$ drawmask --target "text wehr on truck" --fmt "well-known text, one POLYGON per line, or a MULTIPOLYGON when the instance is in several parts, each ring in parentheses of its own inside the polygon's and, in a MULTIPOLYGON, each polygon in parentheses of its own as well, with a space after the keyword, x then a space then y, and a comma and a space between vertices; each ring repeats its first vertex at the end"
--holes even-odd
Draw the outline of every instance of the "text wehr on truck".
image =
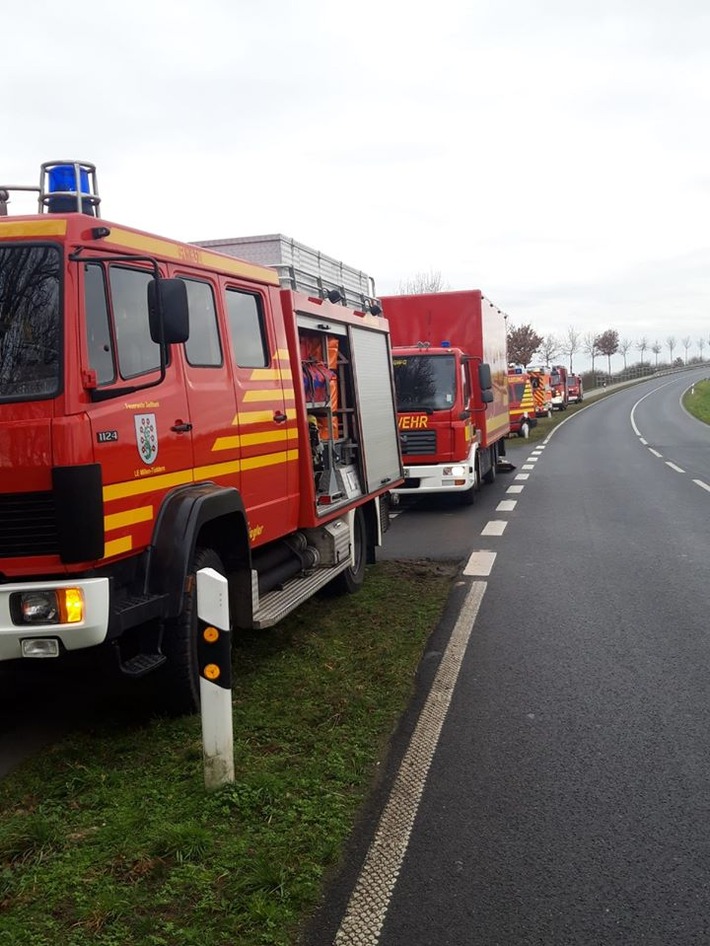
POLYGON ((386 527, 389 491, 402 481, 388 331, 370 277, 280 235, 221 242, 221 247, 186 244, 102 220, 94 165, 61 160, 42 165, 39 186, 0 189, 0 660, 60 657, 66 652, 103 645, 112 648, 125 675, 150 675, 160 707, 179 712, 194 710, 199 698, 195 573, 210 566, 227 578, 234 628, 269 628, 319 590, 356 591, 386 527), (8 216, 8 203, 15 190, 37 192, 38 213, 8 216))

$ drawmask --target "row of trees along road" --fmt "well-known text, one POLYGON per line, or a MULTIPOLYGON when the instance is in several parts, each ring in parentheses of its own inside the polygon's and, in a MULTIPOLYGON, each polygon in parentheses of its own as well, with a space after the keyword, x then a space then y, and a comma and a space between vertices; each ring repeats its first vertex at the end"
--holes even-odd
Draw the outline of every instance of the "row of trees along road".
MULTIPOLYGON (((587 355, 591 362, 591 372, 595 372, 595 360, 599 357, 606 357, 608 374, 612 374, 611 357, 617 353, 622 355, 626 371, 628 352, 633 349, 641 354, 641 366, 645 363, 646 352, 655 356, 655 368, 664 346, 657 339, 651 344, 645 336, 635 342, 626 338, 620 339, 618 331, 610 328, 599 334, 590 333, 583 334, 570 325, 563 337, 559 338, 553 334, 541 336, 528 324, 517 327, 510 323, 507 330, 508 363, 526 367, 532 363, 535 355, 539 354, 545 364, 550 364, 561 355, 568 359, 570 372, 574 370, 573 363, 574 355, 581 352, 587 355)), ((440 271, 433 269, 427 272, 421 271, 399 283, 399 294, 421 294, 445 291, 449 288, 444 282, 440 271)), ((675 359, 681 364, 688 363, 688 353, 693 343, 689 335, 679 341, 685 352, 685 359, 675 359)), ((677 347, 676 336, 669 336, 664 340, 669 352, 669 362, 673 364, 673 354, 677 347)), ((706 339, 700 337, 696 343, 700 356, 699 360, 703 362, 706 339)), ((710 346, 710 338, 706 341, 710 346)))
MULTIPOLYGON (((595 369, 595 358, 606 357, 608 372, 611 376, 611 357, 619 353, 623 358, 625 371, 629 351, 633 349, 639 352, 644 363, 646 352, 655 355, 655 367, 662 351, 667 347, 669 354, 669 362, 674 363, 673 355, 679 345, 675 336, 668 336, 663 346, 657 339, 651 344, 645 336, 635 342, 629 339, 620 339, 617 330, 608 329, 600 334, 588 333, 584 336, 573 327, 569 327, 565 336, 559 339, 556 335, 541 336, 528 324, 517 327, 511 324, 507 329, 509 363, 526 367, 532 362, 535 355, 540 354, 545 364, 549 364, 562 355, 569 361, 569 370, 573 371, 573 357, 581 351, 591 359, 592 373, 595 369)), ((689 351, 693 344, 689 335, 679 341, 685 352, 685 358, 676 358, 676 362, 687 364, 689 360, 689 351)), ((710 340, 700 337, 696 342, 700 361, 704 361, 704 347, 710 340)))

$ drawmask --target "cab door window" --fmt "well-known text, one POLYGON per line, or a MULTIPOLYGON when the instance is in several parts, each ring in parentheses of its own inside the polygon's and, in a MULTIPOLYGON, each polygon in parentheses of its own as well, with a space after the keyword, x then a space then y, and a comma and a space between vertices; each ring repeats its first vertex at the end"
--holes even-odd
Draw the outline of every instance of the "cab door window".
POLYGON ((110 329, 109 313, 102 265, 95 263, 87 263, 84 268, 84 284, 85 314, 89 367, 95 371, 98 385, 113 383, 116 378, 114 362, 113 345, 110 329))
POLYGON ((185 346, 186 357, 189 364, 198 367, 216 367, 222 365, 222 354, 214 295, 212 288, 208 283, 190 279, 184 279, 186 286, 188 299, 190 334, 185 346))
POLYGON ((239 367, 250 368, 265 368, 269 362, 265 340, 264 322, 259 298, 253 294, 233 289, 226 289, 227 310, 234 361, 239 367))
POLYGON ((149 325, 147 288, 153 274, 147 271, 131 269, 120 266, 111 266, 109 270, 109 278, 119 370, 121 377, 126 380, 156 370, 160 367, 160 346, 151 339, 149 325))

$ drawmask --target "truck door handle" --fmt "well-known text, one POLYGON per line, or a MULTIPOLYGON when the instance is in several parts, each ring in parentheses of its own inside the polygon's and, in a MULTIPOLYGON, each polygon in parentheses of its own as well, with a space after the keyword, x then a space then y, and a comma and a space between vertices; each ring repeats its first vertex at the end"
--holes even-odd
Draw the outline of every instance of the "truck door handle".
POLYGON ((192 424, 179 422, 171 427, 171 431, 176 432, 188 432, 192 430, 192 424))
POLYGON ((277 423, 282 423, 286 422, 287 418, 287 414, 280 411, 276 411, 273 416, 273 420, 277 423))

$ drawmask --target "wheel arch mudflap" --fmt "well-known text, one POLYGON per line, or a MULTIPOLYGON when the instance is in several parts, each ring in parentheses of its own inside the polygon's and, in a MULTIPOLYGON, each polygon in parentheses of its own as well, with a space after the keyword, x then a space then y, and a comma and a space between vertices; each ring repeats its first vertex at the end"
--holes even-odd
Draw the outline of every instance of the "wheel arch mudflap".
POLYGON ((147 577, 148 590, 155 594, 166 594, 168 598, 168 617, 176 617, 182 609, 187 577, 196 547, 200 545, 212 548, 219 554, 228 572, 244 569, 248 573, 251 566, 247 515, 241 495, 237 489, 210 483, 201 483, 176 489, 165 497, 157 518, 150 550, 147 577))

